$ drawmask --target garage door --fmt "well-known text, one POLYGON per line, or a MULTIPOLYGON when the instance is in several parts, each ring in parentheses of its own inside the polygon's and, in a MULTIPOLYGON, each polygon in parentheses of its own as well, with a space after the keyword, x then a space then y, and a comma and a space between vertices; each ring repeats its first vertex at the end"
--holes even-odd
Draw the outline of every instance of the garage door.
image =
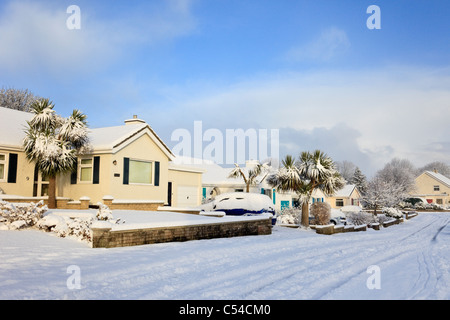
POLYGON ((178 186, 177 191, 177 206, 180 207, 193 207, 198 205, 197 200, 199 197, 199 192, 198 187, 190 186, 178 186))

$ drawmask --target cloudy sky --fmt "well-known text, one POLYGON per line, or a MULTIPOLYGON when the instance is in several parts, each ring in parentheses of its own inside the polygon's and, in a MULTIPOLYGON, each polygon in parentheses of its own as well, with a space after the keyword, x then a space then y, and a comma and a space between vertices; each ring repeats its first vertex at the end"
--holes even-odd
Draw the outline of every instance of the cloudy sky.
POLYGON ((320 148, 336 161, 351 160, 369 176, 394 157, 405 158, 420 166, 432 161, 450 162, 450 7, 447 0, 315 0, 238 0, 64 1, 8 1, 0 0, 0 86, 27 89, 37 95, 50 98, 61 115, 68 115, 75 107, 86 113, 91 127, 120 125, 134 114, 147 121, 171 148, 179 142, 170 140, 174 130, 182 128, 194 133, 194 121, 201 121, 203 129, 217 129, 225 135, 226 129, 279 129, 280 157, 289 154, 296 156, 302 151, 320 148), (381 29, 368 29, 366 22, 372 16, 366 9, 373 4, 379 5, 381 29), (66 11, 71 4, 80 7, 80 29, 68 29, 74 11, 66 11))

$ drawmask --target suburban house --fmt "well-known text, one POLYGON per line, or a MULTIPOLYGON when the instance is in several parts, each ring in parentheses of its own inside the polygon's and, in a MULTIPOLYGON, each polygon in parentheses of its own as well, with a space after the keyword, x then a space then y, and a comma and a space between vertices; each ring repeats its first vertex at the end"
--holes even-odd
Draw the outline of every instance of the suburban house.
MULTIPOLYGON (((88 198, 91 205, 104 200, 121 204, 147 209, 165 205, 174 206, 198 206, 201 202, 201 184, 203 170, 172 163, 174 156, 169 148, 146 122, 134 116, 132 119, 126 120, 124 125, 109 127, 89 129, 90 153, 79 157, 74 172, 61 175, 57 178, 56 198, 63 198, 73 202, 88 198)), ((47 196, 48 180, 36 169, 35 165, 27 160, 22 147, 22 142, 25 135, 26 121, 32 119, 32 114, 0 107, 0 194, 0 198, 6 199, 16 196, 38 198, 47 196)))
MULTIPOLYGON (((246 192, 246 185, 242 178, 228 178, 232 168, 225 168, 213 162, 214 161, 186 158, 181 157, 174 160, 175 163, 187 163, 192 166, 203 169, 204 173, 202 176, 202 195, 203 201, 208 201, 223 193, 238 192, 246 192)), ((299 196, 294 192, 280 192, 267 183, 266 178, 266 173, 262 173, 256 184, 250 186, 250 192, 265 194, 271 198, 274 204, 275 210, 280 211, 285 208, 296 207, 300 205, 299 196)), ((314 190, 310 200, 310 204, 317 202, 328 202, 332 208, 338 208, 348 205, 356 205, 360 206, 360 194, 355 185, 346 185, 343 189, 339 190, 334 196, 328 197, 319 189, 314 190)), ((245 166, 240 167, 246 176, 249 170, 259 163, 257 160, 247 160, 245 166)), ((273 167, 269 170, 275 170, 273 167)))
POLYGON ((346 184, 343 188, 339 190, 332 196, 326 198, 326 200, 330 205, 333 209, 339 209, 345 206, 350 206, 348 205, 357 206, 361 206, 360 199, 361 195, 357 188, 355 184, 346 184))
POLYGON ((416 188, 411 197, 419 197, 425 199, 428 203, 432 203, 445 206, 450 205, 450 178, 447 177, 435 171, 425 171, 415 179, 415 184, 416 188))

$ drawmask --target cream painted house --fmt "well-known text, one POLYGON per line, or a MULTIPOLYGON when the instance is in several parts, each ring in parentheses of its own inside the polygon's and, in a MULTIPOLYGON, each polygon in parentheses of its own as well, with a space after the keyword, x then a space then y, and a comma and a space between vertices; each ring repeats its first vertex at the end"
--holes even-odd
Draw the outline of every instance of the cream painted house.
MULTIPOLYGON (((76 200, 87 196, 93 204, 101 201, 105 197, 130 201, 153 201, 164 205, 179 206, 198 206, 201 202, 201 178, 203 171, 195 168, 176 165, 172 163, 174 156, 171 151, 145 121, 135 118, 125 121, 125 125, 93 129, 89 129, 89 137, 91 145, 91 153, 78 158, 77 165, 74 171, 58 177, 57 182, 57 196, 76 200)), ((27 120, 31 119, 32 114, 0 107, 0 188, 4 194, 28 197, 46 197, 48 188, 48 182, 35 168, 34 164, 28 162, 23 151, 22 144, 27 120)))
POLYGON ((330 204, 331 207, 335 209, 339 209, 345 206, 361 206, 360 199, 361 195, 357 188, 355 184, 346 184, 343 188, 339 190, 332 196, 326 197, 326 201, 330 204))
POLYGON ((416 188, 411 197, 419 197, 425 199, 429 203, 434 203, 440 205, 446 206, 450 205, 450 178, 447 177, 437 172, 431 171, 425 171, 415 179, 416 188))

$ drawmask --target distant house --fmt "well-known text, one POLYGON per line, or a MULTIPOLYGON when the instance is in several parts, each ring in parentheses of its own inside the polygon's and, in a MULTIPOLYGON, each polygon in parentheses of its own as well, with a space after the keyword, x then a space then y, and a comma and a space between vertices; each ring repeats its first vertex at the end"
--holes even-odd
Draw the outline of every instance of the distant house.
MULTIPOLYGON (((134 201, 152 201, 160 205, 185 206, 195 206, 201 204, 201 176, 203 171, 195 168, 177 165, 172 162, 174 156, 171 151, 148 124, 135 116, 133 119, 126 120, 124 125, 119 126, 89 129, 89 137, 91 144, 91 153, 80 157, 73 172, 61 175, 57 179, 56 196, 77 200, 83 197, 88 197, 93 204, 100 202, 104 197, 134 201)), ((0 187, 4 194, 38 198, 47 196, 48 186, 48 179, 42 176, 33 163, 27 160, 22 147, 22 141, 25 135, 26 121, 31 119, 32 114, 0 107, 0 187)))
MULTIPOLYGON (((245 192, 246 186, 243 179, 239 178, 227 178, 233 168, 225 168, 211 161, 197 159, 197 164, 194 159, 188 158, 177 158, 174 162, 188 163, 193 166, 204 170, 202 177, 202 198, 206 201, 213 199, 220 194, 234 192, 245 192)), ((262 173, 256 184, 250 187, 250 192, 264 194, 271 198, 273 202, 275 210, 280 211, 285 208, 296 207, 300 206, 299 195, 295 192, 280 192, 267 183, 266 179, 266 174, 262 173)), ((350 203, 359 204, 360 195, 354 186, 350 190, 346 190, 338 193, 338 208, 341 200, 344 206, 350 203)), ((310 204, 317 202, 323 202, 328 201, 334 209, 336 201, 333 197, 333 201, 329 200, 321 190, 315 189, 310 199, 310 204)), ((259 162, 255 160, 248 160, 245 165, 240 168, 246 173, 259 162)))
POLYGON ((339 190, 332 196, 326 198, 326 200, 330 205, 333 209, 338 209, 344 206, 352 205, 357 206, 361 206, 360 201, 361 195, 359 191, 356 186, 357 185, 351 184, 346 184, 343 188, 339 190))
POLYGON ((446 206, 450 204, 450 178, 447 177, 437 172, 433 171, 425 171, 415 179, 415 183, 416 189, 411 195, 413 197, 419 197, 425 199, 429 203, 433 203, 446 206))

